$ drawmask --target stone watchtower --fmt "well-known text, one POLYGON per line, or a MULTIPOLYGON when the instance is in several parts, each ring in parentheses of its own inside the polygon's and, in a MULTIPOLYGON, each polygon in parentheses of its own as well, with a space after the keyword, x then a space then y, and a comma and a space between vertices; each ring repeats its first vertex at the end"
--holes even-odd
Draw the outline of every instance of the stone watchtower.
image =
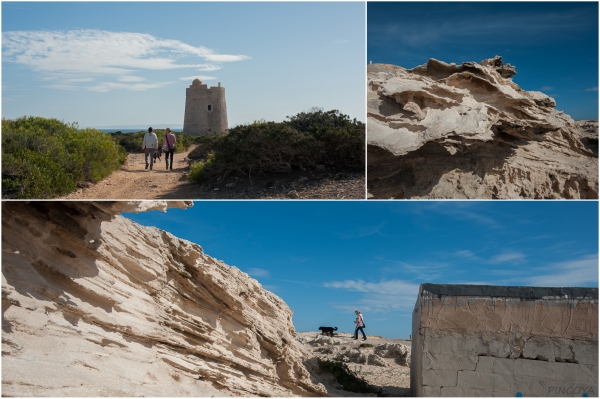
POLYGON ((196 78, 186 90, 186 98, 184 122, 183 129, 184 133, 192 135, 203 135, 226 132, 228 128, 228 124, 225 95, 225 89, 221 86, 220 81, 217 87, 209 87, 196 78))

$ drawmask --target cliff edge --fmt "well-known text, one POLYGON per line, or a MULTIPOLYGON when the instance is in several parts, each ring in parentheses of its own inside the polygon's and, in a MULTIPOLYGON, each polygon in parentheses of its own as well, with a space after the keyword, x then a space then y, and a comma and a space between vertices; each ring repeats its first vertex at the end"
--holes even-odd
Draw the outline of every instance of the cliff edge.
POLYGON ((324 385, 315 383, 303 363, 303 354, 292 323, 292 311, 279 297, 263 289, 259 283, 238 269, 206 255, 200 246, 153 227, 144 227, 117 214, 123 211, 165 210, 169 206, 188 207, 190 202, 134 202, 4 202, 2 218, 2 392, 4 396, 325 396, 324 385))

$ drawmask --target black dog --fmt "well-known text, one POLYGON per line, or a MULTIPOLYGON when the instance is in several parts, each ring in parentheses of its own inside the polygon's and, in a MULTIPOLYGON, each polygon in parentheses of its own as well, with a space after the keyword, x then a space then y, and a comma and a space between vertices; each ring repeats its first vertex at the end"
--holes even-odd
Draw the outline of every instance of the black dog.
POLYGON ((158 160, 162 160, 162 154, 163 150, 161 146, 159 146, 158 149, 155 150, 154 155, 154 161, 157 162, 158 160))
POLYGON ((329 334, 332 338, 335 330, 336 332, 337 328, 338 327, 319 327, 319 331, 320 329, 322 331, 322 335, 327 335, 329 334))

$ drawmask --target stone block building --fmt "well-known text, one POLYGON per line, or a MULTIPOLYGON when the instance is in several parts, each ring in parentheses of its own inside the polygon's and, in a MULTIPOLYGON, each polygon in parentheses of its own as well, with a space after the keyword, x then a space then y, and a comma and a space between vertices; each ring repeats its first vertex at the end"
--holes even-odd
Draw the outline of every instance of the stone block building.
POLYGON ((217 87, 209 87, 196 78, 186 90, 186 99, 183 132, 192 135, 203 135, 226 132, 228 128, 227 110, 225 96, 225 88, 221 86, 220 81, 217 87))
POLYGON ((598 288, 555 288, 422 284, 413 313, 411 376, 411 391, 414 396, 506 396, 598 396, 598 288))

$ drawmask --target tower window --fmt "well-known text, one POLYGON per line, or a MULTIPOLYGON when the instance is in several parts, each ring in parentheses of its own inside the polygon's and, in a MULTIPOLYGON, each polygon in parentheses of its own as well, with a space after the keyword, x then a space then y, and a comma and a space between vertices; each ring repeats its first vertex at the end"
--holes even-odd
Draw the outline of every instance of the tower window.
POLYGON ((208 107, 208 111, 212 111, 212 107, 209 103, 208 107))

